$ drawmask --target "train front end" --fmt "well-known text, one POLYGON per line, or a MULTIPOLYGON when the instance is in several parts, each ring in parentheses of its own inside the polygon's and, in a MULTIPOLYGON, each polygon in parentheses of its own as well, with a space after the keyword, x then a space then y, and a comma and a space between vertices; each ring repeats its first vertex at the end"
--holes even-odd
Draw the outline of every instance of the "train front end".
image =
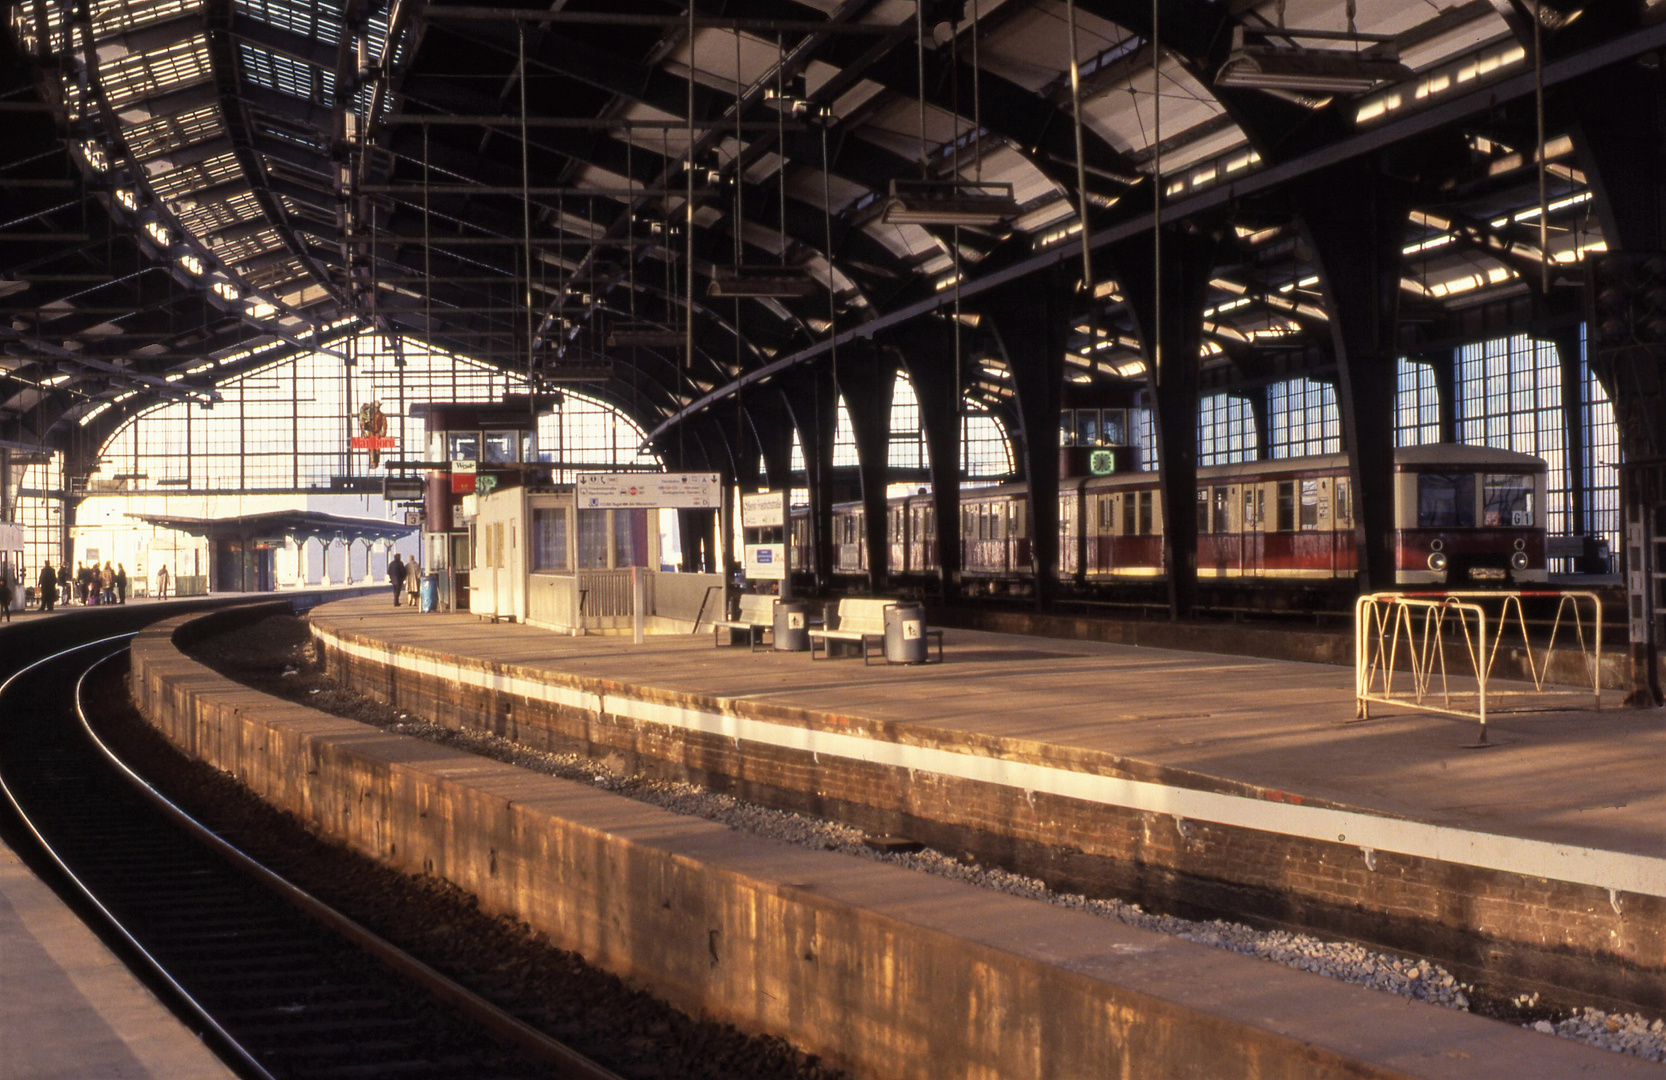
POLYGON ((1546 466, 1543 460, 1530 455, 1484 447, 1443 445, 1403 448, 1396 453, 1396 581, 1403 586, 1434 586, 1453 591, 1483 588, 1516 588, 1548 581, 1545 538, 1546 466))

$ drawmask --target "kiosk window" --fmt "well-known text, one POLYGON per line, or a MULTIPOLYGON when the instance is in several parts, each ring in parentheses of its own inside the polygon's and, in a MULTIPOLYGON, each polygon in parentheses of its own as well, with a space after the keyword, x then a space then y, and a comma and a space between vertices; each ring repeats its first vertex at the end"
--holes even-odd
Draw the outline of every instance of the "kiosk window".
POLYGON ((532 547, 533 569, 537 571, 558 571, 567 569, 567 521, 565 508, 533 508, 532 513, 532 547))

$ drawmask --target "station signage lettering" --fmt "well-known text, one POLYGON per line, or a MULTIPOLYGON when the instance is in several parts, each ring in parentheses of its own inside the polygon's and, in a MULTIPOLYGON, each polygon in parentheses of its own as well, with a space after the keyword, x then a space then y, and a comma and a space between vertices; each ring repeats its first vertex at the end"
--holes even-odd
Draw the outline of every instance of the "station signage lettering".
POLYGON ((781 528, 787 524, 787 491, 741 495, 741 515, 743 528, 781 528))
POLYGON ((578 475, 576 484, 579 509, 625 509, 640 508, 709 509, 722 505, 721 481, 718 473, 602 473, 578 475))

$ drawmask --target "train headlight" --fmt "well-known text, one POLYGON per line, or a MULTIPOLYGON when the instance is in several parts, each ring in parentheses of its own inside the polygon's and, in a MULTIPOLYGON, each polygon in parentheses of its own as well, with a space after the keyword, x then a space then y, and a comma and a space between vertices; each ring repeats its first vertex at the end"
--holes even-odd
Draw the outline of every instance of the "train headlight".
POLYGON ((1511 554, 1510 564, 1513 569, 1518 571, 1522 571, 1528 568, 1530 561, 1528 554, 1523 550, 1517 550, 1511 554))
POLYGON ((1431 540, 1430 545, 1431 550, 1435 552, 1439 552, 1443 550, 1444 546, 1444 540, 1438 537, 1431 540))
POLYGON ((1431 570, 1437 573, 1445 572, 1448 562, 1447 556, 1442 552, 1437 550, 1429 555, 1427 560, 1427 564, 1431 570))

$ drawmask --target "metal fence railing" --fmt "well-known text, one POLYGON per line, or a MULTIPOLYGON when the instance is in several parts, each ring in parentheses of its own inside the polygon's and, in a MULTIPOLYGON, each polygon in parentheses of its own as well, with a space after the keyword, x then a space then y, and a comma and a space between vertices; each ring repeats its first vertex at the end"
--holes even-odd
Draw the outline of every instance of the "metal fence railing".
POLYGON ((1437 712, 1478 721, 1479 733, 1475 746, 1488 746, 1487 713, 1500 711, 1501 698, 1531 699, 1528 708, 1542 708, 1570 695, 1589 697, 1593 709, 1601 709, 1602 639, 1602 602, 1596 592, 1536 590, 1509 592, 1386 592, 1361 595, 1355 606, 1356 718, 1367 719, 1371 703, 1437 712), (1547 641, 1537 647, 1530 638, 1523 597, 1556 601, 1547 641), (1572 669, 1590 681, 1573 689, 1551 681, 1558 648, 1579 651, 1580 663, 1572 669), (1495 668, 1506 648, 1518 658, 1511 681, 1495 668))

